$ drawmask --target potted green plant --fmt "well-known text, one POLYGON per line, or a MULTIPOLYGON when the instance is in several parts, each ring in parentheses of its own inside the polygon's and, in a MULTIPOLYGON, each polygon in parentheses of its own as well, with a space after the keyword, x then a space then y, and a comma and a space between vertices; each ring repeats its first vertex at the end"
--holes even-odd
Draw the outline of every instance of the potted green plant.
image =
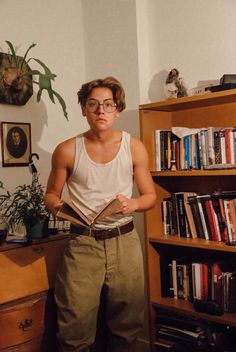
POLYGON ((32 173, 32 180, 31 184, 25 185, 27 184, 19 185, 11 192, 5 189, 2 182, 0 182, 0 188, 5 192, 2 194, 0 194, 0 215, 4 218, 8 225, 10 232, 14 234, 14 229, 20 226, 25 225, 26 231, 28 238, 39 238, 44 237, 45 231, 45 225, 49 215, 44 203, 43 197, 44 193, 43 188, 39 181, 39 177, 38 173, 32 173))
POLYGON ((68 116, 65 102, 61 95, 52 88, 52 81, 56 79, 56 74, 52 73, 50 69, 40 60, 32 57, 27 60, 27 56, 30 50, 36 46, 36 43, 31 44, 26 51, 23 57, 16 55, 16 49, 10 41, 6 41, 9 48, 10 53, 0 53, 0 103, 5 103, 17 105, 24 105, 33 94, 33 83, 37 85, 39 89, 37 95, 37 100, 39 103, 43 91, 46 90, 50 99, 54 104, 57 100, 61 106, 65 117, 68 121, 68 116), (43 70, 43 72, 30 68, 29 63, 32 59, 39 64, 43 70), (35 81, 35 75, 37 78, 35 81))

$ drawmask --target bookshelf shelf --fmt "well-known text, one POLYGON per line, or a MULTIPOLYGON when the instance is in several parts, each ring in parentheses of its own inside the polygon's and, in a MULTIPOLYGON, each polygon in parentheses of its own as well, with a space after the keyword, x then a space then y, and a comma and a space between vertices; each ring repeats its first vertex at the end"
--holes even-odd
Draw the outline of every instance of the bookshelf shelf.
POLYGON ((213 251, 221 251, 229 253, 236 253, 236 246, 234 246, 226 245, 225 243, 208 240, 201 239, 199 238, 195 239, 189 238, 181 238, 177 236, 165 235, 166 236, 161 235, 160 237, 156 238, 149 238, 150 243, 157 244, 177 246, 190 247, 208 250, 213 251))
POLYGON ((209 194, 217 190, 229 191, 236 190, 236 169, 224 169, 173 171, 156 171, 154 131, 158 129, 163 130, 169 130, 173 127, 199 128, 208 127, 236 127, 236 89, 206 94, 201 96, 195 96, 169 100, 155 103, 139 105, 140 119, 140 127, 141 137, 149 155, 149 167, 155 184, 157 195, 157 203, 155 207, 145 213, 146 252, 148 280, 148 290, 150 325, 150 338, 153 351, 157 351, 155 345, 158 320, 158 308, 165 308, 169 313, 176 312, 187 316, 197 317, 207 322, 217 322, 225 326, 236 327, 236 313, 225 313, 221 316, 215 316, 208 314, 196 312, 191 302, 187 300, 161 296, 162 289, 161 284, 163 279, 161 275, 160 259, 183 256, 194 258, 207 256, 213 260, 219 261, 231 257, 236 258, 236 246, 229 246, 223 242, 209 241, 199 238, 186 238, 175 235, 163 235, 163 217, 161 205, 164 198, 170 197, 173 192, 196 192, 200 194, 209 194))
POLYGON ((197 96, 179 98, 178 100, 174 99, 169 100, 157 103, 142 104, 139 107, 140 110, 154 110, 170 112, 177 111, 182 109, 186 110, 190 109, 194 109, 207 106, 214 105, 214 106, 224 104, 228 104, 236 101, 236 89, 232 89, 223 92, 207 93, 203 95, 195 95, 197 96))
POLYGON ((193 309, 192 305, 190 302, 186 301, 177 300, 169 298, 163 298, 159 296, 156 296, 152 301, 152 305, 155 307, 159 307, 167 309, 167 310, 179 313, 184 314, 189 317, 190 316, 204 320, 211 321, 219 323, 236 327, 236 315, 234 314, 225 313, 224 315, 220 316, 218 316, 197 312, 193 309))
POLYGON ((222 170, 195 170, 187 171, 183 170, 179 171, 152 171, 151 173, 153 177, 157 176, 158 177, 192 177, 201 176, 203 177, 208 176, 212 177, 217 176, 234 176, 235 178, 235 169, 224 169, 222 170))

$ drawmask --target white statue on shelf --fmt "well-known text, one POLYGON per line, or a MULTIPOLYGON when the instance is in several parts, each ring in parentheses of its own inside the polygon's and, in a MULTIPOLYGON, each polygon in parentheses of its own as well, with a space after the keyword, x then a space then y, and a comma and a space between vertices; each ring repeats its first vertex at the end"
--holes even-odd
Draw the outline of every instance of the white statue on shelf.
POLYGON ((183 78, 180 78, 179 75, 179 71, 175 68, 174 67, 169 73, 167 77, 166 82, 164 89, 165 95, 167 99, 183 97, 188 95, 187 92, 187 90, 184 85, 183 78))

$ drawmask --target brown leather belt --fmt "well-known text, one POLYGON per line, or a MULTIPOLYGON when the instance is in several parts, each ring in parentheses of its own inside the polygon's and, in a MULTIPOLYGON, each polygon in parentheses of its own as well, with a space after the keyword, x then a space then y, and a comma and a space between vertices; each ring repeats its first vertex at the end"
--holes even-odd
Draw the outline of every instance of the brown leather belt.
POLYGON ((107 229, 96 229, 73 224, 71 224, 71 231, 72 235, 75 234, 83 235, 93 237, 97 240, 103 240, 118 236, 124 234, 128 233, 134 229, 134 225, 133 221, 118 227, 107 229))

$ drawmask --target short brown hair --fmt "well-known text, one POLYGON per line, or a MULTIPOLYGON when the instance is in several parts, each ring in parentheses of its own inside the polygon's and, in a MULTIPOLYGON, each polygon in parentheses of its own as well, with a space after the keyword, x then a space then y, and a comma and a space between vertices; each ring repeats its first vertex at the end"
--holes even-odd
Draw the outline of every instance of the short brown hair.
POLYGON ((107 88, 111 89, 115 103, 117 104, 117 110, 121 112, 121 111, 125 109, 126 105, 125 100, 125 93, 123 88, 121 84, 118 80, 111 76, 110 76, 103 79, 96 79, 87 83, 83 84, 77 94, 78 96, 78 102, 83 108, 85 105, 87 100, 93 89, 98 88, 107 88))

